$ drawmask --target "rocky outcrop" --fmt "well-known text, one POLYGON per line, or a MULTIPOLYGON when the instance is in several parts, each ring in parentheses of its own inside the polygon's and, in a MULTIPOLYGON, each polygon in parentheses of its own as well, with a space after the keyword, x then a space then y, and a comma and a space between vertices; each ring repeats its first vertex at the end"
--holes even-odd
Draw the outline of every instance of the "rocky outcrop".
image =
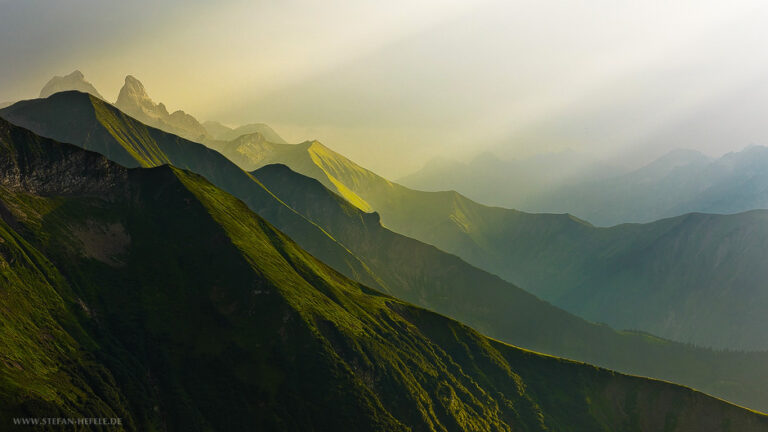
POLYGON ((156 103, 151 99, 142 83, 133 76, 129 75, 125 77, 125 84, 121 89, 115 105, 120 110, 146 124, 200 143, 208 136, 206 129, 192 116, 180 110, 169 113, 164 103, 156 103))
POLYGON ((126 179, 128 175, 128 169, 110 161, 98 153, 83 151, 73 146, 38 137, 25 129, 15 126, 0 118, 0 185, 10 190, 27 192, 39 195, 78 195, 97 196, 108 199, 117 195, 122 196, 125 192, 126 179))

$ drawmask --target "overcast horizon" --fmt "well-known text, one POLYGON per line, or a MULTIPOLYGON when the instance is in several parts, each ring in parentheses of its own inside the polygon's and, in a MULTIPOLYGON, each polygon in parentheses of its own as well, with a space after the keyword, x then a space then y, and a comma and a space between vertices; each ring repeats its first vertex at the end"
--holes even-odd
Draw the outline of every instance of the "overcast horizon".
POLYGON ((768 109, 768 56, 764 56, 768 7, 756 1, 722 5, 717 2, 538 2, 464 1, 322 2, 171 1, 156 5, 146 0, 129 4, 83 0, 64 3, 0 0, 1 102, 36 97, 47 79, 79 69, 109 101, 114 101, 127 73, 141 79, 152 98, 172 110, 182 109, 202 121, 215 120, 231 125, 265 121, 291 142, 316 138, 361 164, 393 178, 411 173, 433 157, 464 158, 489 150, 503 157, 521 157, 570 149, 608 159, 641 163, 677 148, 693 148, 712 156, 768 143, 768 129, 763 118, 768 109))

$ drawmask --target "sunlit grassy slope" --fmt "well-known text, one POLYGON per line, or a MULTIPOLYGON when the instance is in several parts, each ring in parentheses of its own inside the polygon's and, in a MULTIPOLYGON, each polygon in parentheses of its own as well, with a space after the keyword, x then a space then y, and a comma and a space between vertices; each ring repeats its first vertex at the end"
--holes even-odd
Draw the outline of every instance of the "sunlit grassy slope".
POLYGON ((296 145, 276 145, 261 141, 257 151, 249 151, 247 136, 221 150, 247 170, 273 163, 281 163, 300 173, 314 178, 362 210, 379 212, 383 226, 457 255, 472 264, 520 285, 536 295, 581 316, 619 328, 639 329, 679 341, 720 348, 747 350, 768 350, 768 326, 762 316, 768 307, 768 292, 764 288, 767 278, 768 211, 756 211, 734 215, 690 214, 646 224, 628 224, 607 228, 599 228, 567 214, 535 214, 481 205, 455 192, 425 192, 409 189, 380 177, 317 142, 307 142, 296 145))
POLYGON ((127 430, 358 430, 464 431, 468 430, 649 431, 768 431, 768 418, 683 387, 620 374, 515 348, 486 338, 455 321, 386 296, 350 280, 313 258, 239 201, 199 176, 171 167, 128 170, 91 153, 42 139, 0 120, 0 273, 2 302, 0 352, 0 420, 6 425, 14 416, 120 416, 127 430))
POLYGON ((345 274, 375 287, 382 287, 365 266, 320 228, 308 221, 278 200, 255 179, 217 152, 204 146, 144 125, 98 98, 80 92, 61 92, 48 98, 20 102, 3 111, 0 116, 34 131, 38 134, 98 152, 126 167, 152 167, 167 163, 201 174, 222 189, 237 196, 255 210, 269 213, 271 220, 313 254, 323 256, 327 263, 345 274))
MULTIPOLYGON (((541 301, 512 285, 435 248, 391 232, 380 227, 377 215, 363 213, 323 187, 287 170, 275 170, 270 177, 260 171, 256 176, 269 183, 269 190, 216 153, 205 149, 201 146, 147 127, 107 106, 101 106, 101 110, 112 110, 113 130, 137 130, 136 135, 153 137, 148 148, 160 148, 167 159, 207 176, 245 202, 252 209, 290 235, 304 248, 337 270, 370 286, 372 280, 379 287, 399 297, 458 319, 494 337, 514 344, 627 372, 679 382, 753 408, 768 410, 768 357, 764 354, 717 353, 707 350, 692 348, 640 334, 616 332, 607 327, 589 323, 541 301), (331 247, 319 247, 315 237, 305 234, 317 232, 317 226, 322 227, 320 240, 332 238, 331 247), (349 266, 349 257, 353 257, 358 267, 349 266), (296 217, 298 209, 303 217, 296 217)), ((98 120, 92 128, 86 116, 72 118, 70 114, 80 112, 80 106, 98 103, 84 95, 69 93, 16 106, 11 113, 16 120, 53 134, 68 135, 74 144, 86 147, 97 147, 107 154, 114 154, 123 147, 118 139, 103 131, 98 120), (76 127, 79 120, 85 127, 76 127)), ((134 158, 126 157, 131 166, 140 166, 134 158)), ((134 142, 142 142, 131 134, 124 133, 134 142)))
POLYGON ((768 409, 768 353, 718 352, 672 342, 639 332, 617 332, 606 326, 589 323, 548 304, 497 277, 475 268, 458 258, 430 246, 388 230, 380 225, 377 214, 364 213, 321 185, 318 181, 293 172, 283 165, 269 165, 252 173, 283 201, 321 226, 360 258, 387 283, 393 295, 458 319, 493 337, 537 350, 577 359, 619 370, 683 383, 730 400, 761 409, 768 409))

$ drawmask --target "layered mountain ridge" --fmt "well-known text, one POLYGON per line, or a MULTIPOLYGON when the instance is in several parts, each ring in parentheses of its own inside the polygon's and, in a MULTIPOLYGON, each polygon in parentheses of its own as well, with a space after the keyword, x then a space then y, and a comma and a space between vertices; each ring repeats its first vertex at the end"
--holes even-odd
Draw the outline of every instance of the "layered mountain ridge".
POLYGON ((125 430, 333 430, 412 431, 515 430, 760 431, 768 429, 768 418, 680 386, 616 373, 522 350, 488 339, 451 320, 381 294, 349 280, 319 262, 237 200, 196 175, 169 166, 128 170, 92 153, 45 139, 0 120, 0 204, 0 278, 5 282, 4 304, 14 306, 1 315, 0 419, 6 423, 19 416, 64 416, 121 417, 125 430), (107 172, 109 194, 94 196, 88 180, 100 183, 107 172))
MULTIPOLYGON (((204 142, 212 146, 233 140, 243 135, 261 134, 272 143, 286 143, 271 127, 263 123, 252 123, 232 128, 215 121, 207 121, 202 124, 193 116, 181 110, 169 112, 164 103, 153 101, 142 82, 132 75, 127 75, 119 92, 117 100, 114 105, 124 112, 148 125, 185 138, 195 142, 204 142)), ((40 93, 40 98, 46 98, 56 93, 68 91, 77 91, 90 94, 105 100, 79 69, 65 76, 55 76, 44 86, 40 93)), ((16 102, 0 103, 0 108, 4 108, 16 102)))
POLYGON ((533 212, 570 213, 595 225, 606 227, 627 223, 646 223, 687 213, 706 213, 729 214, 768 208, 768 150, 763 146, 752 145, 740 151, 735 151, 714 159, 694 150, 676 149, 639 168, 622 172, 595 163, 589 168, 582 162, 568 160, 567 165, 552 157, 546 158, 546 164, 538 163, 535 158, 518 161, 506 161, 494 156, 478 157, 468 163, 438 161, 428 164, 420 171, 400 179, 406 186, 422 190, 456 190, 474 200, 487 204, 533 212), (551 181, 573 170, 579 171, 565 181, 553 181, 541 188, 541 175, 551 181))
POLYGON ((165 130, 193 141, 200 142, 206 138, 207 132, 203 126, 192 116, 181 110, 177 110, 170 114, 163 103, 156 103, 150 98, 141 82, 133 76, 128 75, 115 103, 120 110, 149 125, 160 129, 165 130))
POLYGON ((762 383, 768 382, 766 353, 720 353, 689 347, 641 334, 616 332, 607 327, 591 324, 544 303, 514 286, 437 249, 383 229, 376 214, 366 214, 315 182, 285 170, 278 176, 267 176, 261 171, 248 175, 218 154, 199 145, 145 126, 102 102, 78 93, 65 93, 46 99, 21 103, 0 114, 49 135, 98 151, 130 166, 157 166, 169 161, 202 174, 243 200, 252 209, 290 235, 314 255, 343 273, 370 286, 378 286, 392 294, 457 318, 499 339, 541 351, 591 362, 628 372, 680 382, 753 408, 768 406, 768 391, 762 383))
MULTIPOLYGON (((768 275, 764 262, 768 257, 763 246, 768 240, 768 212, 757 211, 733 215, 685 215, 646 224, 627 224, 602 229, 568 214, 535 214, 479 204, 454 191, 424 192, 407 188, 376 175, 316 141, 293 145, 276 145, 262 140, 249 147, 218 148, 246 170, 278 162, 317 180, 362 210, 379 212, 383 226, 459 256, 473 265, 500 276, 565 309, 597 322, 604 322, 617 328, 642 330, 678 341, 712 347, 745 350, 768 350, 768 330, 762 317, 768 301, 762 282, 768 275)), ((675 172, 679 167, 687 167, 691 154, 676 155, 653 171, 675 172)), ((755 154, 755 170, 762 166, 755 154)))

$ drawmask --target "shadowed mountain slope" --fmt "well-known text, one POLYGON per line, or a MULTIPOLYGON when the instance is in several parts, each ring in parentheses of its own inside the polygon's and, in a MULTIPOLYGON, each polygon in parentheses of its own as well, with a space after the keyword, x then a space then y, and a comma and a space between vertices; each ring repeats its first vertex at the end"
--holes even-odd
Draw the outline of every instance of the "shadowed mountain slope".
MULTIPOLYGON (((425 192, 409 189, 376 175, 317 142, 308 142, 296 145, 275 145, 262 140, 231 158, 247 169, 273 163, 282 163, 303 174, 312 177, 362 210, 379 212, 383 226, 457 255, 474 265, 498 275, 561 307, 594 321, 605 322, 614 327, 643 330, 671 339, 712 347, 754 350, 768 350, 768 328, 762 316, 768 305, 768 292, 765 288, 768 235, 768 212, 757 212, 735 215, 687 215, 642 225, 624 225, 601 229, 568 214, 534 214, 478 204, 455 192, 425 192)), ((679 162, 676 158, 657 170, 674 170, 679 162)))
POLYGON ((304 248, 316 255, 323 256, 327 263, 347 275, 375 287, 381 286, 362 263, 316 226, 279 201, 254 178, 218 153, 204 146, 147 126, 100 100, 78 92, 63 92, 48 98, 20 102, 2 111, 1 116, 42 136, 50 137, 62 142, 74 143, 83 148, 95 151, 126 167, 149 167, 170 164, 199 173, 224 190, 235 195, 302 244, 304 248))
POLYGON ((492 337, 539 351, 581 360, 618 370, 683 383, 752 407, 763 407, 768 400, 765 390, 768 380, 767 353, 716 352, 672 342, 643 333, 615 331, 606 326, 589 323, 537 299, 524 291, 455 257, 430 246, 388 230, 380 225, 377 214, 364 213, 313 179, 295 173, 283 165, 269 165, 252 173, 268 188, 286 203, 321 226, 368 265, 378 276, 387 281, 393 295, 455 318, 492 337))
MULTIPOLYGON (((90 147, 99 146, 104 151, 122 147, 116 137, 150 134, 154 138, 141 141, 131 139, 130 143, 137 143, 136 154, 151 153, 206 175, 235 193, 253 209, 288 233, 297 233, 296 240, 320 259, 360 281, 369 276, 390 293, 462 320, 499 339, 549 353, 595 363, 624 371, 680 382, 754 408, 768 407, 768 391, 765 387, 766 359, 764 354, 716 354, 710 351, 693 349, 644 335, 617 333, 607 327, 590 324, 549 305, 498 278, 477 269, 455 257, 382 228, 375 215, 366 215, 314 182, 296 181, 301 177, 287 171, 269 180, 279 197, 269 196, 256 200, 251 195, 254 178, 237 169, 238 177, 226 175, 235 166, 228 162, 215 169, 221 156, 197 145, 146 127, 125 116, 114 115, 110 131, 135 131, 134 135, 107 133, 96 141, 93 134, 86 133, 67 138, 80 145, 90 147), (326 237, 333 238, 336 249, 316 247, 294 224, 303 227, 311 219, 313 227, 321 226, 326 237), (353 274, 345 257, 353 257, 367 273, 353 274), (289 210, 294 218, 293 205, 305 216, 297 219, 286 219, 281 213, 289 210), (304 195, 287 195, 291 185, 304 195), (307 211, 316 204, 317 212, 307 211), (163 150, 159 153, 150 150, 156 148, 163 150), (290 207, 283 205, 290 198, 290 207)), ((19 109, 13 114, 35 127, 49 127, 53 134, 90 129, 61 127, 57 122, 70 117, 81 98, 74 98, 59 106, 50 99, 38 102, 36 108, 19 109)), ((258 182, 262 194, 267 190, 258 182)))
POLYGON ((768 431, 768 418, 683 387, 617 373, 526 351, 490 340, 459 323, 376 292, 343 277, 315 259, 237 200, 198 176, 170 167, 128 170, 94 154, 46 140, 0 120, 0 271, 6 308, 2 316, 0 387, 0 422, 19 416, 90 416, 121 417, 126 430, 333 430, 412 431, 453 430, 768 431))

